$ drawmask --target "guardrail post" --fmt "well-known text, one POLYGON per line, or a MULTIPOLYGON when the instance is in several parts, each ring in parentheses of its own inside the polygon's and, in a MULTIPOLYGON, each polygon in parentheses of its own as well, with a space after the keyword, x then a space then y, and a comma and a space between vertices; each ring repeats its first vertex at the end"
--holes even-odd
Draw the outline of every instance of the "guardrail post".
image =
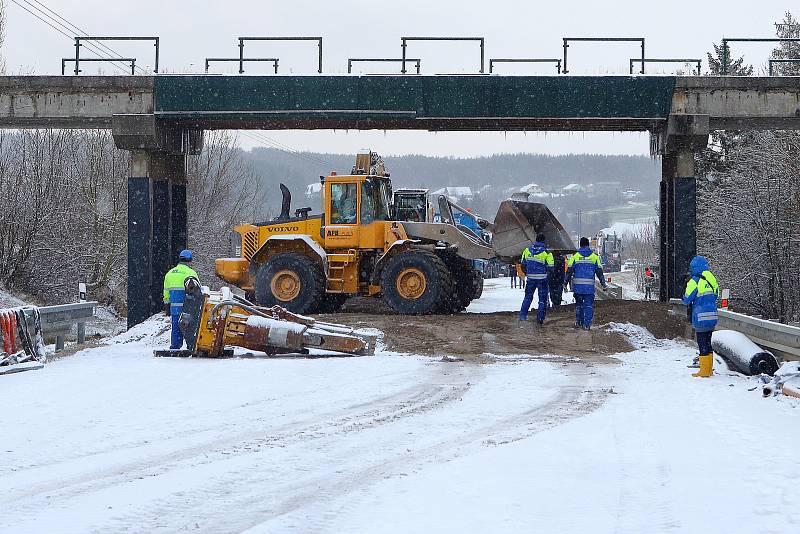
POLYGON ((65 345, 65 338, 70 332, 73 325, 77 325, 77 340, 79 344, 85 343, 85 323, 94 316, 94 311, 97 305, 95 301, 87 302, 83 301, 78 303, 41 307, 37 309, 42 336, 55 337, 57 351, 63 350, 65 345))

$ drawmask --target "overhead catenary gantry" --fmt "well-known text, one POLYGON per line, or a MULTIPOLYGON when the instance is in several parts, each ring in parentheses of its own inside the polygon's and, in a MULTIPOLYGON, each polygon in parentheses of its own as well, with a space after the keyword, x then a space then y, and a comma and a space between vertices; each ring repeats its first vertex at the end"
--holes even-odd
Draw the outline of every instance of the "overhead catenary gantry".
POLYGON ((281 41, 285 42, 298 41, 316 41, 318 46, 318 73, 322 74, 323 68, 323 38, 319 36, 246 36, 244 37, 238 37, 239 45, 239 51, 240 73, 244 72, 243 67, 245 60, 244 50, 246 41, 281 41))
MULTIPOLYGON (((403 58, 348 58, 348 66, 347 70, 348 74, 352 74, 352 67, 353 63, 367 63, 380 62, 403 63, 403 58)), ((420 74, 421 64, 421 59, 417 58, 405 58, 405 62, 412 62, 415 64, 416 74, 420 74)))
POLYGON ((702 60, 695 58, 648 58, 644 59, 640 58, 632 58, 629 60, 630 74, 633 74, 635 63, 642 63, 641 73, 644 73, 644 63, 679 63, 686 64, 693 63, 697 65, 696 75, 701 75, 701 68, 702 60))
POLYGON ((727 75, 729 74, 728 70, 730 66, 730 49, 728 43, 736 42, 745 43, 772 43, 795 42, 800 42, 800 38, 723 38, 722 41, 721 75, 727 75))
POLYGON ((561 59, 543 58, 489 58, 489 73, 493 74, 493 68, 495 63, 551 63, 555 64, 558 74, 561 74, 561 59))
POLYGON ((479 73, 484 73, 485 41, 484 37, 453 37, 431 36, 405 36, 401 38, 401 58, 402 64, 401 73, 406 74, 407 50, 408 42, 415 41, 451 41, 455 42, 462 41, 472 41, 479 42, 480 48, 480 64, 479 73))
MULTIPOLYGON (((640 64, 639 74, 645 74, 647 63, 692 63, 697 65, 697 75, 701 74, 702 60, 697 58, 647 58, 645 54, 645 37, 601 37, 562 37, 563 59, 552 58, 524 57, 493 58, 489 60, 489 73, 493 73, 495 64, 506 63, 553 63, 558 74, 569 74, 568 53, 571 42, 636 42, 640 44, 640 58, 629 58, 629 73, 633 74, 635 64, 640 64)), ((205 60, 205 71, 208 72, 210 64, 216 62, 235 62, 239 64, 239 73, 244 74, 244 64, 250 62, 272 62, 273 70, 277 75, 279 58, 275 57, 245 57, 245 43, 249 41, 315 41, 318 47, 317 62, 317 73, 323 73, 323 38, 319 36, 243 36, 238 38, 239 57, 210 57, 205 60)), ((348 73, 352 73, 352 64, 360 62, 393 62, 401 64, 401 74, 407 74, 406 64, 410 62, 414 64, 418 75, 421 71, 420 58, 409 58, 407 54, 409 43, 415 41, 473 41, 479 43, 480 55, 478 73, 484 74, 485 38, 478 36, 402 36, 401 41, 401 57, 353 58, 348 59, 348 73)), ((66 72, 65 64, 72 60, 75 64, 73 72, 76 76, 81 73, 80 62, 84 61, 117 63, 121 62, 130 63, 133 73, 137 69, 136 58, 108 57, 88 58, 81 57, 80 51, 85 41, 153 41, 155 51, 154 72, 159 73, 159 36, 75 36, 75 59, 62 58, 62 75, 66 72)), ((722 38, 721 74, 726 75, 730 66, 730 56, 729 43, 738 42, 800 42, 800 38, 722 38)), ((773 75, 775 64, 799 63, 800 58, 772 58, 769 64, 769 74, 773 75)))
POLYGON ((645 46, 645 38, 641 37, 565 37, 563 40, 563 68, 562 73, 565 74, 569 73, 568 66, 568 55, 569 43, 570 41, 579 42, 639 42, 640 44, 642 65, 640 74, 644 74, 645 46))
MULTIPOLYGON (((81 58, 81 62, 119 63, 130 63, 131 75, 135 75, 136 59, 134 58, 113 57, 111 58, 81 58)), ((61 74, 65 76, 66 70, 66 64, 70 62, 75 62, 76 58, 61 58, 61 74)))
MULTIPOLYGON (((774 64, 793 64, 800 65, 800 58, 774 58, 768 60, 769 77, 774 75, 774 64)), ((799 73, 794 75, 800 75, 799 73)), ((787 74, 781 74, 785 76, 787 74)))
POLYGON ((86 60, 86 58, 81 58, 80 53, 83 41, 153 41, 155 52, 154 68, 153 72, 158 74, 159 70, 160 40, 158 36, 154 36, 74 36, 75 57, 74 62, 75 62, 74 73, 77 77, 81 71, 80 68, 80 62, 86 60))
POLYGON ((251 62, 269 62, 273 64, 273 69, 275 74, 278 74, 279 58, 230 58, 214 57, 205 59, 205 72, 209 73, 210 64, 216 62, 225 62, 230 63, 234 62, 239 64, 239 74, 244 74, 244 63, 251 62))

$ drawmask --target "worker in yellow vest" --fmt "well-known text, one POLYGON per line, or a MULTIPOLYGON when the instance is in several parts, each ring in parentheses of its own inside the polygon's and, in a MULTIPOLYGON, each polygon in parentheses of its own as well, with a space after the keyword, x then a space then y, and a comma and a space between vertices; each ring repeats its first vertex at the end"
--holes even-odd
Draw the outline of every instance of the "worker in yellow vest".
POLYGON ((194 278, 199 281, 197 273, 188 265, 192 262, 193 255, 190 250, 182 250, 179 255, 179 263, 165 274, 163 295, 165 311, 171 318, 171 339, 170 350, 180 349, 183 345, 184 339, 179 324, 179 318, 182 311, 185 298, 185 283, 188 278, 194 278))
POLYGON ((699 352, 699 371, 691 376, 698 377, 710 377, 713 373, 713 364, 712 335, 718 321, 717 297, 719 293, 719 285, 709 266, 705 256, 695 256, 690 263, 691 277, 687 283, 683 299, 684 304, 690 307, 693 328, 695 329, 699 352))
POLYGON ((541 234, 537 234, 535 242, 524 250, 520 260, 525 272, 526 283, 525 294, 519 314, 519 320, 523 322, 527 320, 528 311, 533 300, 534 292, 538 290, 537 322, 540 326, 544 323, 549 293, 548 286, 548 277, 554 267, 553 254, 546 249, 545 236, 541 234))

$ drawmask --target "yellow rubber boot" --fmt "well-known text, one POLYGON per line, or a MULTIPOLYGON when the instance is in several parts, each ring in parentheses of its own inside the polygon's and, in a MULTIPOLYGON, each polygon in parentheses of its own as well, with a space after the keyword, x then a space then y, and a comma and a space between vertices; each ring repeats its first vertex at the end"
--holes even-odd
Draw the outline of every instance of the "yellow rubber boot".
POLYGON ((711 377, 713 373, 713 354, 699 356, 699 371, 691 375, 694 377, 711 377))

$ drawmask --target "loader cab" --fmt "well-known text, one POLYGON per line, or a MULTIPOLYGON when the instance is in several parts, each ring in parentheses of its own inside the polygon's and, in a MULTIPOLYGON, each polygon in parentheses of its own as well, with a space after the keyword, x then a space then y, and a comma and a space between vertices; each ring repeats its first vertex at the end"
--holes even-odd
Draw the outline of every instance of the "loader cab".
POLYGON ((326 247, 338 249, 358 249, 383 248, 384 236, 384 222, 391 220, 390 204, 391 190, 391 183, 388 177, 363 175, 338 176, 334 174, 325 178, 324 196, 325 220, 324 238, 326 247))
POLYGON ((408 222, 431 222, 433 219, 433 210, 430 203, 428 189, 414 189, 403 188, 395 190, 393 200, 394 220, 408 222))

